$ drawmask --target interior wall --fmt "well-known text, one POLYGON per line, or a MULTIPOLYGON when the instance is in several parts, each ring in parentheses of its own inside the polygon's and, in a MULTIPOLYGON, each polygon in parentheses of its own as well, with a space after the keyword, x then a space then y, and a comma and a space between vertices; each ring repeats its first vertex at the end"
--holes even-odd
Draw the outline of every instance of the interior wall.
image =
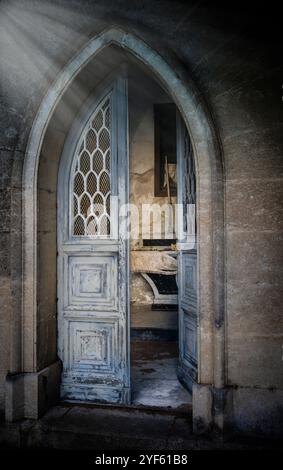
POLYGON ((67 106, 63 101, 59 106, 49 125, 42 145, 38 175, 38 230, 37 234, 38 260, 37 299, 38 304, 37 311, 37 326, 38 348, 37 366, 39 370, 56 361, 57 357, 57 184, 59 164, 64 145, 65 140, 73 120, 79 107, 73 102, 67 106))
MULTIPOLYGON (((154 148, 155 144, 154 137, 154 104, 171 102, 170 98, 162 88, 152 79, 140 69, 132 68, 129 78, 129 149, 130 171, 130 203, 135 205, 138 209, 140 217, 138 221, 134 218, 132 219, 131 232, 132 236, 131 243, 131 250, 138 251, 142 246, 142 238, 160 238, 160 235, 154 235, 152 226, 153 220, 144 220, 141 226, 142 204, 157 204, 162 205, 168 202, 167 197, 155 197, 154 192, 154 148), (137 233, 141 236, 138 240, 133 236, 137 233)), ((151 288, 141 275, 137 273, 131 273, 131 302, 135 305, 151 305, 153 300, 153 293, 151 288)), ((176 203, 176 198, 172 197, 172 203, 176 203)), ((165 227, 161 224, 162 232, 165 227)))
POLYGON ((64 145, 65 133, 61 130, 50 126, 44 140, 41 155, 38 177, 38 205, 39 209, 38 226, 38 307, 38 314, 37 331, 40 347, 38 353, 38 367, 40 371, 46 364, 51 364, 56 361, 57 353, 57 332, 56 321, 57 277, 56 271, 57 257, 57 213, 56 209, 57 201, 57 185, 58 157, 61 153, 64 145))
MULTIPOLYGON (((168 197, 156 197, 154 194, 154 147, 155 143, 154 136, 154 104, 173 102, 170 98, 154 80, 136 69, 130 74, 129 87, 129 142, 130 164, 130 202, 137 206, 141 215, 142 204, 152 204, 156 203, 160 205, 168 202, 168 197)), ((152 221, 145 220, 143 226, 139 226, 140 240, 136 240, 132 239, 131 249, 137 249, 142 247, 142 228, 144 238, 152 238, 152 221)), ((172 203, 176 203, 176 197, 172 197, 172 203)), ((135 225, 132 223, 132 234, 135 230, 135 225)))

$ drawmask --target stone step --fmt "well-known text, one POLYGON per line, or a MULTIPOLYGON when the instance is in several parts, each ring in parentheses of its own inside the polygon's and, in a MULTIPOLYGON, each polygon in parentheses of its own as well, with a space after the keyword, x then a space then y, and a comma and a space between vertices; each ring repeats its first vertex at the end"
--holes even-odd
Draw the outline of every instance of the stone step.
POLYGON ((92 407, 71 405, 73 406, 58 406, 49 411, 44 417, 37 421, 31 422, 26 421, 21 440, 25 447, 33 448, 76 449, 92 450, 111 449, 185 449, 191 439, 195 440, 192 435, 191 428, 191 416, 184 416, 153 410, 144 410, 133 407, 92 407))
POLYGON ((192 432, 192 423, 191 414, 179 415, 175 413, 148 409, 139 409, 132 407, 72 405, 65 404, 54 407, 39 420, 25 420, 14 423, 0 422, 0 449, 8 448, 61 450, 82 450, 102 452, 119 450, 124 455, 129 450, 140 451, 170 451, 211 450, 274 449, 281 448, 277 443, 245 438, 225 442, 207 437, 196 436, 192 432))

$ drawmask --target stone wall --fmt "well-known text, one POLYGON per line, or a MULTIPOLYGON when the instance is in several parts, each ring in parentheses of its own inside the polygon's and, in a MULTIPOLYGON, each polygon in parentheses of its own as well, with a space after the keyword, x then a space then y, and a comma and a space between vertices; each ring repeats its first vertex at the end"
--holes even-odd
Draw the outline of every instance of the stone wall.
POLYGON ((282 49, 275 24, 271 33, 265 33, 272 19, 266 13, 259 18, 260 10, 246 14, 239 6, 232 14, 228 7, 221 10, 193 2, 159 0, 155 1, 112 1, 62 0, 43 2, 26 0, 22 2, 4 0, 0 7, 1 80, 0 113, 1 188, 0 207, 1 221, 0 232, 1 307, 0 332, 0 405, 4 406, 4 381, 7 371, 16 372, 21 368, 21 340, 20 329, 21 307, 21 174, 27 139, 38 107, 48 87, 62 67, 88 39, 109 25, 119 25, 151 42, 158 51, 170 50, 186 68, 189 75, 194 80, 210 111, 222 150, 225 174, 226 310, 226 379, 231 390, 237 388, 231 403, 234 427, 252 433, 258 428, 273 429, 274 415, 278 421, 282 415, 283 374, 282 350, 283 328, 282 304, 283 282, 282 263, 283 259, 282 240, 283 158, 282 49), (269 406, 257 428, 254 416, 268 400, 269 406), (253 396, 254 409, 242 407, 246 396, 253 396))

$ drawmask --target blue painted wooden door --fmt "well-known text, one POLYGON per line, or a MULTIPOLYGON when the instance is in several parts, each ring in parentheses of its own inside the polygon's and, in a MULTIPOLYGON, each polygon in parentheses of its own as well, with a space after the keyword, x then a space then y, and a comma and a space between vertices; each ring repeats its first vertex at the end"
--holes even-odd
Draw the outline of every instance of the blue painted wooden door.
POLYGON ((130 398, 129 340, 128 270, 128 243, 126 239, 126 224, 123 224, 119 212, 122 205, 128 202, 127 101, 127 79, 121 75, 105 84, 87 101, 73 125, 66 140, 60 166, 58 185, 58 353, 63 365, 61 385, 61 399, 71 401, 118 403, 127 403, 130 398))
POLYGON ((183 121, 179 115, 177 117, 177 156, 178 178, 178 241, 177 245, 178 251, 178 288, 179 310, 179 361, 178 374, 179 378, 186 387, 191 391, 193 383, 197 381, 197 325, 198 321, 197 310, 197 258, 196 227, 196 187, 195 168, 193 150, 187 130, 183 121))

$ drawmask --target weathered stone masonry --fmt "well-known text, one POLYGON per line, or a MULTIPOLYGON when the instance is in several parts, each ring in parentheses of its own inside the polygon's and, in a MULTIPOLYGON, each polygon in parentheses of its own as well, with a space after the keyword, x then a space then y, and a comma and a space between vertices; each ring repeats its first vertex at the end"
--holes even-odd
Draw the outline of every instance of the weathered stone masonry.
MULTIPOLYGON (((221 168, 207 169, 206 177, 214 190, 213 198, 223 197, 223 213, 211 213, 210 208, 202 206, 200 216, 203 224, 211 218, 222 220, 223 231, 207 234, 207 241, 224 247, 224 256, 214 251, 213 266, 207 266, 207 275, 199 286, 204 300, 207 296, 206 313, 210 302, 211 311, 201 324, 202 331, 213 331, 214 343, 209 335, 206 343, 204 334, 200 343, 200 384, 196 386, 193 413, 199 426, 226 426, 245 433, 276 435, 282 434, 283 380, 282 346, 283 342, 282 297, 283 288, 282 249, 283 150, 282 47, 275 35, 268 36, 249 29, 248 22, 240 29, 236 20, 232 24, 230 12, 206 7, 196 7, 195 3, 160 1, 71 1, 31 2, 1 2, 1 59, 0 174, 1 288, 0 331, 0 403, 3 410, 12 402, 6 399, 13 377, 20 379, 23 369, 22 300, 22 188, 23 166, 28 141, 37 111, 44 96, 62 69, 88 41, 103 31, 114 28, 140 38, 170 64, 179 64, 186 77, 194 83, 194 90, 203 105, 221 153, 217 163, 221 168), (215 364, 222 360, 220 331, 225 326, 224 372, 218 377, 215 364), (216 290, 218 299, 211 300, 211 284, 223 283, 224 289, 216 290), (216 274, 224 272, 224 281, 216 274)), ((49 312, 53 320, 43 318, 34 326, 38 331, 37 357, 34 370, 39 372, 56 361, 56 331, 52 330, 56 312, 49 312)), ((23 384, 12 393, 25 393, 19 389, 28 386, 23 384)), ((241 11, 235 11, 236 18, 241 17, 241 11)), ((215 207, 222 207, 222 201, 218 201, 215 207)), ((25 416, 24 410, 18 410, 20 416, 25 416)), ((204 185, 201 194, 206 198, 204 185)))

